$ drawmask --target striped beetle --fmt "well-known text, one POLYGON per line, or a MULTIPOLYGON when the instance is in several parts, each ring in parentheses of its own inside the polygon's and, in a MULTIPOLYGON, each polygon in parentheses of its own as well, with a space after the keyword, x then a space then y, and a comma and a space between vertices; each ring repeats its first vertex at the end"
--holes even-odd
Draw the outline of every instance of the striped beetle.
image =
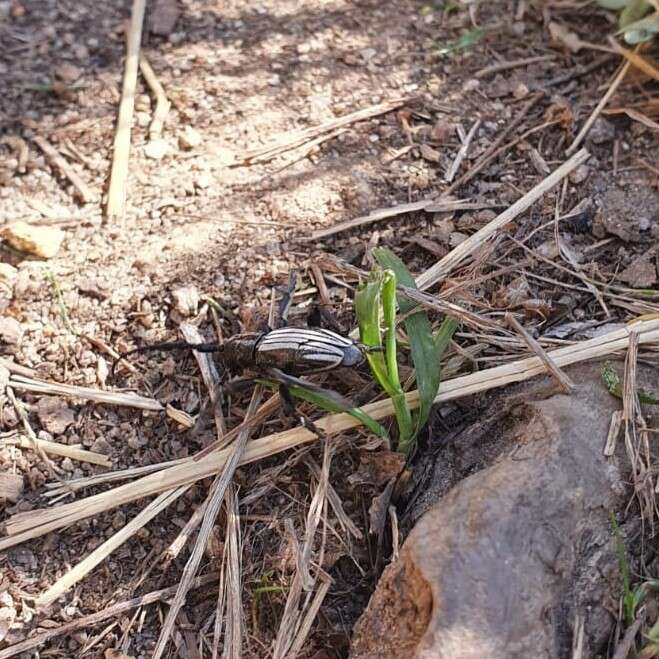
MULTIPOLYGON (((252 371, 270 378, 278 383, 284 411, 289 416, 295 416, 295 407, 288 386, 296 386, 322 394, 340 408, 348 410, 355 406, 350 401, 336 392, 324 388, 295 376, 331 370, 340 367, 356 367, 363 363, 366 353, 376 349, 355 342, 333 331, 321 328, 298 328, 289 326, 260 333, 246 333, 233 335, 221 344, 213 343, 192 344, 184 341, 162 343, 141 347, 120 355, 113 367, 113 373, 120 360, 131 354, 160 350, 188 349, 207 353, 218 352, 224 365, 230 371, 252 371)), ((302 415, 299 421, 318 435, 323 435, 309 419, 302 415)), ((229 389, 251 381, 252 377, 233 381, 228 382, 229 389)))
POLYGON ((188 349, 206 353, 213 352, 219 353, 223 362, 227 369, 234 372, 248 370, 260 372, 276 369, 293 376, 315 373, 341 367, 355 367, 364 362, 367 347, 330 330, 319 328, 296 328, 291 326, 260 333, 237 334, 230 337, 221 344, 213 343, 204 343, 194 344, 184 341, 161 343, 135 349, 121 355, 120 360, 131 354, 159 350, 188 349))

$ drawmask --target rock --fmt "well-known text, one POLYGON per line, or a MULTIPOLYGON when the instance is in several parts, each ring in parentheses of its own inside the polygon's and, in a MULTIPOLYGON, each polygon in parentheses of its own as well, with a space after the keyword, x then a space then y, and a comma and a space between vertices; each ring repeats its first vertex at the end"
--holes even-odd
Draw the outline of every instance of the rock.
POLYGON ((595 121, 588 134, 588 139, 595 144, 602 144, 613 141, 615 138, 615 127, 611 122, 599 116, 595 121))
POLYGON ((75 417, 74 413, 63 399, 57 397, 45 396, 40 398, 37 404, 37 414, 43 428, 54 435, 63 433, 69 425, 75 421, 75 417))
POLYGON ((206 189, 212 186, 213 180, 211 176, 208 173, 202 172, 195 177, 194 182, 195 187, 199 189, 206 189))
POLYGON ((23 334, 23 329, 20 323, 12 317, 5 316, 0 318, 0 342, 14 346, 20 345, 23 334))
POLYGON ((6 263, 0 263, 0 286, 7 288, 8 290, 12 290, 17 278, 18 274, 18 270, 10 264, 6 263))
MULTIPOLYGON (((547 399, 540 386, 527 383, 502 393, 490 402, 489 413, 477 415, 478 422, 446 445, 436 458, 433 477, 424 477, 420 498, 413 497, 412 519, 419 516, 400 553, 399 559, 386 568, 366 610, 356 625, 352 641, 351 659, 392 659, 405 656, 417 659, 522 659, 528 657, 561 658, 569 655, 577 616, 584 620, 583 657, 604 655, 615 621, 608 610, 607 599, 621 588, 615 541, 611 530, 610 513, 622 513, 628 501, 628 465, 622 440, 613 458, 603 456, 611 415, 621 404, 601 384, 600 363, 567 370, 577 387, 571 396, 557 395, 547 399)), ((640 387, 659 390, 658 371, 644 368, 639 369, 640 387)))
POLYGON ((180 15, 180 11, 177 0, 156 0, 150 12, 148 22, 150 32, 155 35, 162 36, 169 36, 173 31, 180 15))
POLYGON ((630 285, 633 288, 648 288, 654 285, 657 281, 657 269, 653 261, 654 255, 654 249, 649 251, 633 260, 631 264, 618 276, 619 280, 630 285))
POLYGON ((659 194, 648 185, 642 185, 631 183, 620 187, 616 186, 609 186, 600 201, 600 207, 594 218, 592 232, 598 238, 603 238, 610 234, 615 235, 627 242, 654 242, 659 235, 655 236, 655 232, 659 229, 659 194))
POLYGON ((14 473, 7 471, 5 472, 0 472, 0 502, 10 501, 10 502, 15 503, 20 497, 24 488, 24 480, 22 474, 14 473))
POLYGON ((448 244, 449 242, 449 247, 454 248, 469 238, 467 234, 461 232, 455 231, 450 234, 448 244))
POLYGON ((2 642, 7 636, 12 627, 17 614, 13 597, 12 597, 8 591, 3 589, 0 593, 0 642, 2 642))
POLYGON ((65 236, 65 232, 56 227, 31 225, 21 221, 10 223, 0 231, 0 236, 13 247, 20 251, 29 253, 42 258, 50 258, 56 255, 65 236))
POLYGON ((110 280, 100 277, 88 277, 80 280, 78 283, 77 287, 80 292, 90 297, 100 300, 105 300, 109 298, 112 292, 110 280))
POLYGON ((569 179, 572 184, 577 185, 581 184, 588 178, 590 171, 589 167, 584 164, 579 166, 569 174, 569 179))
POLYGON ((513 97, 517 100, 520 100, 526 97, 529 93, 529 89, 524 83, 520 82, 514 88, 512 92, 513 97))
POLYGON ((156 160, 160 160, 170 152, 170 147, 166 140, 159 137, 148 142, 144 147, 144 152, 147 157, 156 160))
POLYGON ((111 455, 113 451, 112 447, 108 441, 104 437, 100 436, 91 444, 90 451, 106 455, 111 455))
POLYGON ((433 222, 434 226, 432 234, 433 237, 442 243, 448 244, 451 234, 455 232, 455 224, 450 217, 445 217, 438 219, 433 222))
POLYGON ((198 147, 202 142, 202 137, 199 132, 190 126, 186 126, 184 130, 179 135, 178 139, 180 148, 188 150, 198 147))
POLYGON ((177 312, 184 316, 191 316, 196 315, 200 299, 197 289, 193 286, 188 286, 179 288, 173 291, 172 296, 175 308, 177 312))
POLYGON ((64 83, 68 85, 72 84, 80 78, 82 71, 76 66, 67 62, 57 67, 54 72, 56 77, 64 83))
POLYGON ((440 159, 440 153, 435 149, 431 147, 426 144, 420 144, 420 153, 422 158, 427 161, 435 163, 438 163, 440 159))

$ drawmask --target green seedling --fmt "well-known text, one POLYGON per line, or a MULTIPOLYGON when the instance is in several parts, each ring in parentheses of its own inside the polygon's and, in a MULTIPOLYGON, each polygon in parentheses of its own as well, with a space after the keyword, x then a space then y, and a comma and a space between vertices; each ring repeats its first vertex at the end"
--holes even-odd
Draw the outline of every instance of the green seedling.
POLYGON ((360 332, 361 341, 368 346, 378 347, 381 351, 368 353, 367 357, 373 375, 392 401, 399 431, 398 450, 406 455, 413 446, 416 437, 427 421, 440 381, 440 358, 457 326, 456 322, 450 318, 446 320, 434 336, 431 323, 425 311, 412 312, 416 308, 414 303, 397 293, 397 283, 414 289, 416 283, 402 261, 388 249, 379 248, 373 251, 373 256, 381 267, 372 271, 368 279, 358 290, 355 300, 355 306, 360 332), (412 414, 403 390, 398 372, 396 306, 405 317, 403 322, 415 368, 415 376, 419 397, 419 407, 416 413, 412 414))
POLYGON ((438 48, 438 53, 443 56, 451 55, 463 51, 468 50, 477 44, 483 37, 486 34, 487 30, 483 28, 477 28, 464 33, 456 40, 443 46, 438 48))

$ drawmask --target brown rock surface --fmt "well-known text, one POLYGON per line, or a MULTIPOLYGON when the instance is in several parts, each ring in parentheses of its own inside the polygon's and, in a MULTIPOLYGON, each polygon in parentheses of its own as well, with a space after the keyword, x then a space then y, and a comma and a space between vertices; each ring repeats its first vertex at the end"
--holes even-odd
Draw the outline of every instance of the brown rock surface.
MULTIPOLYGON (((354 630, 351 656, 355 659, 385 659, 403 657, 430 659, 569 657, 575 615, 585 620, 584 656, 593 656, 607 639, 613 620, 607 609, 621 593, 609 514, 621 510, 628 500, 616 457, 610 461, 603 454, 611 412, 621 406, 602 386, 597 365, 590 365, 569 373, 579 385, 572 396, 558 395, 534 402, 528 392, 512 400, 509 413, 492 426, 480 425, 480 438, 472 433, 461 458, 464 470, 485 455, 489 465, 455 484, 421 517, 405 542, 398 561, 386 568, 365 613, 354 630)), ((659 374, 656 369, 645 372, 649 387, 659 388, 659 374)), ((438 491, 447 490, 446 483, 439 483, 438 491)))

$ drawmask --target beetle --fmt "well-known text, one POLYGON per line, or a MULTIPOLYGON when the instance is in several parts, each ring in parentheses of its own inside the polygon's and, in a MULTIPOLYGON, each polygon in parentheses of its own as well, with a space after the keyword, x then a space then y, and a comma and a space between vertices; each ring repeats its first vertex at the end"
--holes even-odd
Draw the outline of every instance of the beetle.
MULTIPOLYGON (((288 387, 297 386, 313 392, 320 393, 338 407, 347 411, 355 407, 350 401, 336 392, 325 389, 298 376, 328 371, 341 367, 357 367, 363 363, 368 352, 381 350, 377 347, 366 346, 325 328, 303 328, 287 326, 279 329, 271 329, 265 332, 235 334, 221 343, 203 343, 193 344, 186 341, 169 342, 140 347, 120 355, 113 365, 113 373, 120 360, 132 354, 160 350, 187 349, 207 353, 218 353, 227 370, 234 372, 251 371, 278 382, 284 413, 288 416, 296 418, 296 408, 288 387)), ((229 381, 227 388, 231 390, 252 382, 254 377, 229 381)), ((318 435, 323 435, 303 414, 299 421, 318 435)))
POLYGON ((134 349, 119 356, 119 361, 132 354, 158 350, 187 349, 207 353, 219 353, 227 369, 234 372, 246 370, 260 372, 276 369, 293 376, 311 374, 334 369, 340 367, 356 367, 362 364, 369 348, 335 332, 324 328, 296 328, 291 326, 259 333, 246 333, 233 335, 222 343, 204 343, 194 344, 184 341, 160 343, 134 349))

